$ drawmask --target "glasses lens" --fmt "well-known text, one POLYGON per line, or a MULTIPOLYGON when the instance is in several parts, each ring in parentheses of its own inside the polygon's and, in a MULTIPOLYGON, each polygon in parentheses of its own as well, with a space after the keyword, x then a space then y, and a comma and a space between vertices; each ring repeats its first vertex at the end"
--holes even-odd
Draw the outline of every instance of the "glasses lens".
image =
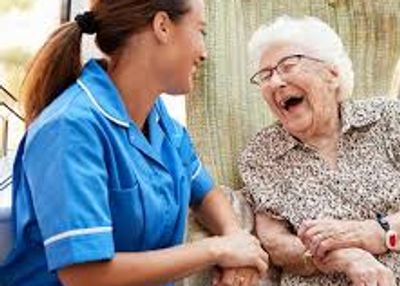
POLYGON ((253 82, 258 85, 261 85, 267 81, 268 81, 271 76, 272 72, 271 70, 263 70, 259 72, 253 77, 253 82))
POLYGON ((296 55, 296 56, 289 57, 282 61, 282 63, 281 61, 277 67, 278 72, 282 74, 288 73, 292 72, 294 68, 298 65, 301 59, 301 57, 296 55))

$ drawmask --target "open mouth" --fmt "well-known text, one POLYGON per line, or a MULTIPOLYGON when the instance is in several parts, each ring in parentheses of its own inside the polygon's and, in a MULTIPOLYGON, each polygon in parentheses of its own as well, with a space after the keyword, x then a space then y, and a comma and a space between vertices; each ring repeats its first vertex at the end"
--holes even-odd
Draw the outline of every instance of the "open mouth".
POLYGON ((300 95, 291 95, 289 96, 283 100, 282 100, 280 104, 282 108, 289 112, 290 108, 297 106, 303 102, 304 98, 304 96, 300 95))

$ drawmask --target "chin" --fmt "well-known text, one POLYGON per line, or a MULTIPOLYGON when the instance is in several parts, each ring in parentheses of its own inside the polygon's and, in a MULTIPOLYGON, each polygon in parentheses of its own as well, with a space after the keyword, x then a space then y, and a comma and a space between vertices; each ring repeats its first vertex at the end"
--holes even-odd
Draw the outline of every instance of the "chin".
POLYGON ((175 84, 176 85, 172 86, 166 90, 166 93, 172 95, 182 95, 190 93, 193 89, 194 88, 194 84, 192 80, 189 80, 187 81, 175 84))
POLYGON ((298 123, 292 122, 294 123, 285 124, 284 127, 291 135, 296 134, 307 133, 307 132, 310 128, 311 127, 310 124, 306 124, 299 122, 298 123))
POLYGON ((171 88, 167 90, 166 91, 167 94, 175 96, 174 95, 176 95, 176 96, 183 95, 189 93, 192 89, 189 87, 173 87, 175 88, 171 88))

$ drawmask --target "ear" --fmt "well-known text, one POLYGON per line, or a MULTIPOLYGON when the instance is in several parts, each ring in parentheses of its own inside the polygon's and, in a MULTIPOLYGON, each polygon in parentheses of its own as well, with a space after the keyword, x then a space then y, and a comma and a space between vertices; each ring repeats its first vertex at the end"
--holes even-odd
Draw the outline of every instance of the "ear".
POLYGON ((329 71, 332 76, 336 78, 339 78, 339 71, 336 65, 330 64, 328 68, 329 71))
POLYGON ((165 44, 169 42, 171 40, 172 34, 173 23, 167 13, 163 11, 160 11, 155 14, 152 24, 152 27, 156 37, 159 42, 165 44))
POLYGON ((331 89, 335 91, 336 95, 337 102, 341 102, 344 100, 342 92, 342 89, 340 84, 339 71, 336 65, 330 64, 328 68, 330 78, 329 83, 331 89))
POLYGON ((327 77, 326 79, 332 88, 333 89, 338 89, 340 84, 339 71, 336 65, 330 64, 328 64, 327 68, 328 74, 327 72, 327 77))

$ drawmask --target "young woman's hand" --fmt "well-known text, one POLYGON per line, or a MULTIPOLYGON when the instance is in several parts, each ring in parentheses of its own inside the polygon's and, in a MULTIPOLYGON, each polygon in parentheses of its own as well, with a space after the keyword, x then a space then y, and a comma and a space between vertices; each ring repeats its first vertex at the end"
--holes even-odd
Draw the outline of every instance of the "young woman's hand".
POLYGON ((214 272, 214 276, 212 282, 212 286, 254 286, 259 285, 260 279, 259 273, 256 268, 244 267, 238 268, 219 268, 214 272))
POLYGON ((268 262, 269 258, 267 253, 262 248, 258 239, 245 231, 241 231, 229 235, 209 238, 206 242, 213 252, 215 254, 217 265, 224 268, 245 267, 254 267, 258 269, 260 276, 265 275, 268 268, 268 262))

